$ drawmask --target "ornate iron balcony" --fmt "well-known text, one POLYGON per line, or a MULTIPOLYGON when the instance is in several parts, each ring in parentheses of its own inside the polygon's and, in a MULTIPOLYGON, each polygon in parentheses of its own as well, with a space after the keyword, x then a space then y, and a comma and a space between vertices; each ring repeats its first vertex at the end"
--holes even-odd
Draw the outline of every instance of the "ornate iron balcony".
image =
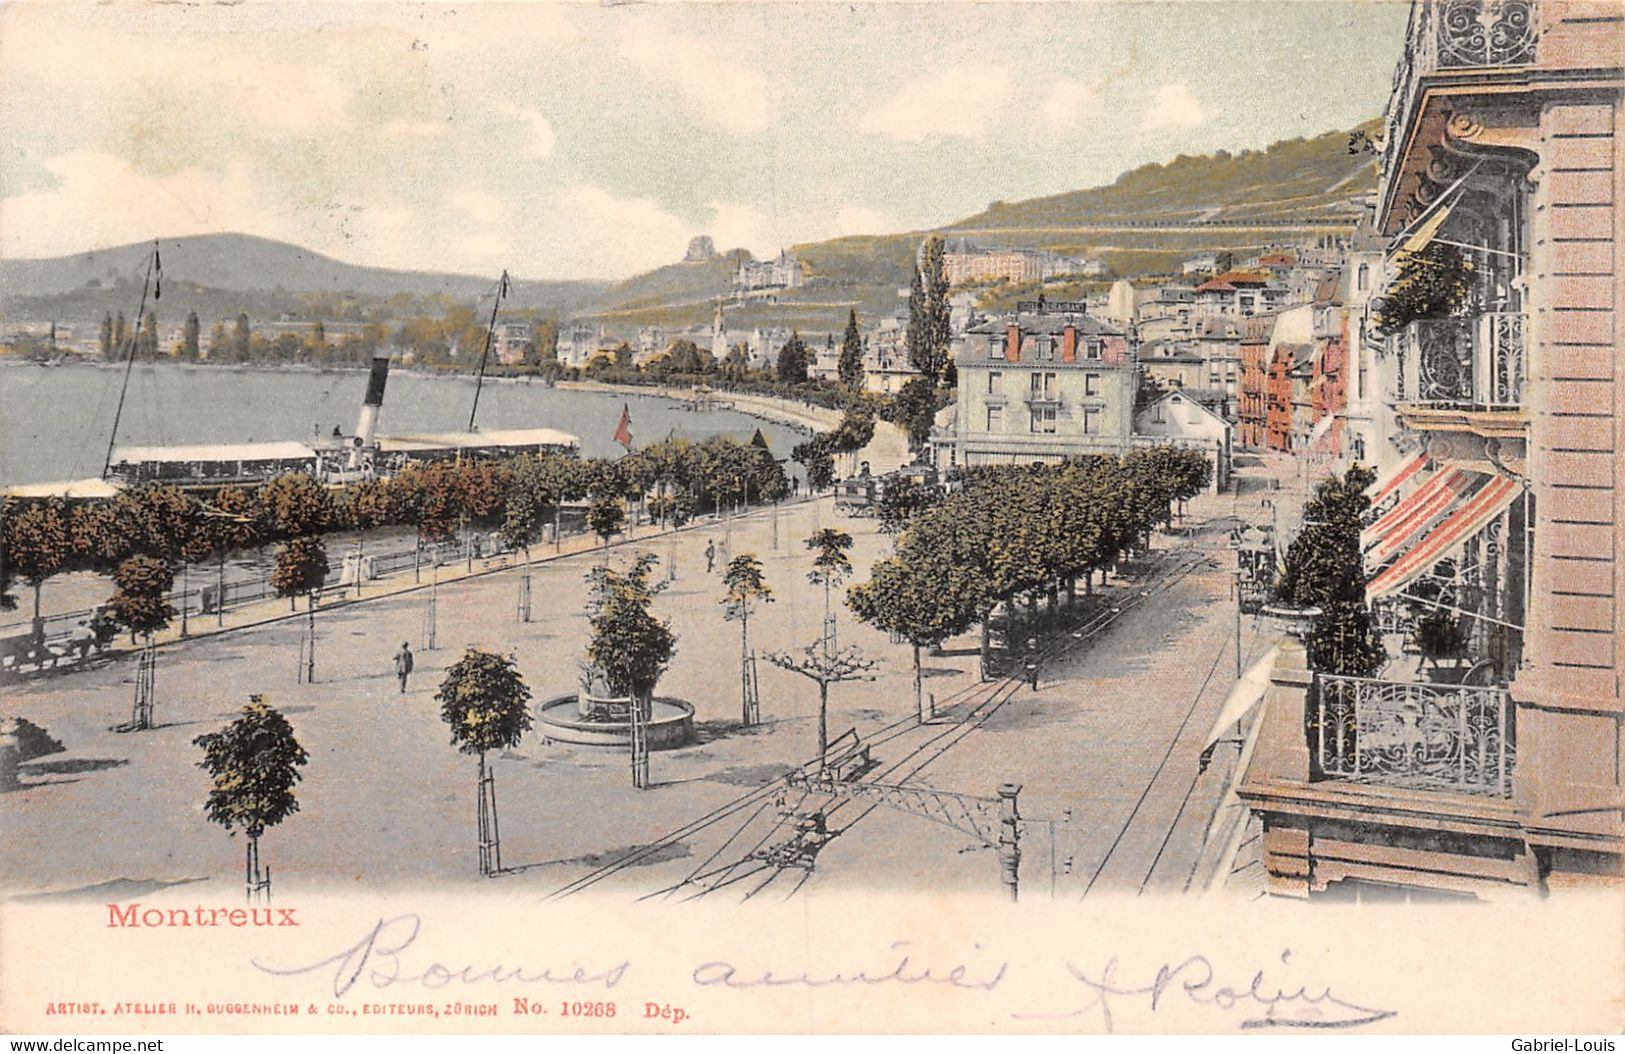
POLYGON ((1399 787, 1509 797, 1515 756, 1515 733, 1510 693, 1500 688, 1397 682, 1318 673, 1310 734, 1318 772, 1325 778, 1399 787))
POLYGON ((1387 202, 1391 183, 1400 176, 1401 150, 1423 78, 1442 70, 1459 71, 1532 65, 1537 58, 1539 8, 1536 0, 1413 0, 1404 51, 1397 64, 1384 124, 1378 200, 1387 202))
POLYGON ((1421 320, 1410 323, 1398 337, 1394 397, 1401 402, 1442 409, 1513 410, 1521 408, 1525 373, 1524 314, 1509 312, 1487 312, 1476 317, 1421 320))

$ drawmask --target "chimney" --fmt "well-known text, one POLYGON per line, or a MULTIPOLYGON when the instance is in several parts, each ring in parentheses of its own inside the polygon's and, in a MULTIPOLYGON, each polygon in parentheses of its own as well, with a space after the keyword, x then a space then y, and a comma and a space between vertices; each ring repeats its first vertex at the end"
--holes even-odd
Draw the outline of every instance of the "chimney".
POLYGON ((389 368, 389 356, 385 354, 373 357, 364 403, 358 417, 353 444, 349 460, 349 468, 354 469, 360 467, 362 451, 373 444, 376 426, 384 394, 389 368))
POLYGON ((1006 345, 1006 361, 1011 362, 1019 362, 1020 358, 1021 340, 1020 328, 1017 322, 1013 321, 1007 324, 1006 345))
POLYGON ((1061 354, 1061 362, 1066 363, 1072 363, 1076 361, 1077 328, 1075 324, 1069 321, 1064 325, 1061 354))

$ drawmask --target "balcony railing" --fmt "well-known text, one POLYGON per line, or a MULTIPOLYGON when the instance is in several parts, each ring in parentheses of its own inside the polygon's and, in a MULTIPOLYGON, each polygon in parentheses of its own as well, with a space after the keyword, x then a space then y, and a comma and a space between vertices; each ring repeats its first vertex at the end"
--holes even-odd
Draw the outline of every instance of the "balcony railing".
POLYGON ((1316 678, 1316 706, 1310 731, 1319 774, 1325 778, 1408 788, 1507 797, 1511 792, 1511 776, 1515 758, 1515 735, 1510 695, 1506 690, 1484 687, 1384 681, 1319 673, 1316 678))
POLYGON ((1529 65, 1536 61, 1538 0, 1414 0, 1404 50, 1397 66, 1385 121, 1380 200, 1388 200, 1390 183, 1397 178, 1406 129, 1423 77, 1443 70, 1493 68, 1529 65))
POLYGON ((1440 409, 1513 410, 1521 408, 1525 369, 1524 315, 1510 312, 1486 312, 1475 319, 1457 318, 1412 321, 1397 338, 1396 400, 1440 409))

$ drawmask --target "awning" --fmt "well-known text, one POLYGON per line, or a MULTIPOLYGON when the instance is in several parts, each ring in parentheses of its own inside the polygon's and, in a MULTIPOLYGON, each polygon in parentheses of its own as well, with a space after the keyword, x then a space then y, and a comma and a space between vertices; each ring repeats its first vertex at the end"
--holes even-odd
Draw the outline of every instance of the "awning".
POLYGON ((1428 464, 1430 456, 1424 452, 1401 466, 1386 477, 1379 477, 1373 484, 1374 491, 1370 497, 1372 507, 1379 506, 1403 484, 1428 464))
POLYGON ((1426 530, 1428 525, 1448 511, 1453 502, 1479 475, 1459 468, 1447 467, 1439 470, 1408 497, 1401 501, 1362 532, 1362 549, 1377 562, 1385 561, 1426 530))
POLYGON ((75 500, 89 500, 110 498, 120 494, 121 488, 98 477, 84 479, 15 485, 4 489, 2 493, 6 496, 19 499, 36 499, 59 498, 75 500))
POLYGON ((1258 705, 1269 687, 1271 672, 1280 649, 1278 645, 1273 647, 1240 677, 1225 702, 1203 744, 1204 749, 1210 747, 1223 737, 1227 730, 1233 727, 1258 705))
POLYGON ((1482 530, 1522 495, 1523 489, 1519 482, 1497 474, 1466 498, 1458 499, 1451 511, 1391 565, 1377 574, 1367 585, 1367 600, 1390 595, 1400 590, 1431 568, 1457 545, 1482 530))

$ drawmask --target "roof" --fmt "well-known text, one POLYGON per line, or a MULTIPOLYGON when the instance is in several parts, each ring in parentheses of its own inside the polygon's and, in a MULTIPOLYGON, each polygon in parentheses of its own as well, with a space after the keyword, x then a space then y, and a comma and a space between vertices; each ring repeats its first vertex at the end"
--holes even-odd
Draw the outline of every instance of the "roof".
POLYGON ((1072 325, 1081 336, 1124 336, 1123 331, 1089 315, 1080 313, 1062 314, 1032 314, 1008 315, 981 323, 968 329, 967 333, 982 334, 998 334, 1006 332, 1009 324, 1015 321, 1023 334, 1039 334, 1060 335, 1068 325, 1072 325))
POLYGON ((1228 422, 1210 407, 1197 391, 1190 391, 1183 389, 1176 389, 1144 405, 1136 414, 1137 418, 1141 416, 1154 407, 1162 403, 1172 401, 1183 404, 1188 403, 1198 407, 1206 414, 1227 427, 1229 426, 1228 422))
POLYGON ((1241 336, 1241 329, 1232 319, 1222 318, 1207 318, 1202 321, 1198 329, 1197 336, 1204 338, 1237 339, 1241 336))
POLYGON ((207 444, 164 446, 136 446, 115 448, 111 461, 114 465, 122 463, 215 461, 222 462, 313 459, 317 453, 309 446, 295 441, 271 441, 228 444, 207 444))
POLYGON ((1178 362, 1191 363, 1200 363, 1204 361, 1201 355, 1194 349, 1182 343, 1164 339, 1159 339, 1147 343, 1140 348, 1139 358, 1142 363, 1178 362))
POLYGON ((576 436, 554 429, 535 429, 483 431, 454 433, 424 433, 378 437, 379 449, 387 452, 444 449, 484 449, 497 447, 544 446, 579 446, 579 440, 576 436))
POLYGON ((1241 288, 1260 288, 1267 284, 1266 279, 1251 271, 1231 270, 1215 276, 1197 287, 1196 292, 1231 291, 1241 288))
POLYGON ((6 488, 3 492, 5 496, 23 499, 61 498, 66 499, 98 499, 115 497, 120 491, 119 487, 100 478, 89 478, 76 480, 44 482, 18 485, 6 488))

